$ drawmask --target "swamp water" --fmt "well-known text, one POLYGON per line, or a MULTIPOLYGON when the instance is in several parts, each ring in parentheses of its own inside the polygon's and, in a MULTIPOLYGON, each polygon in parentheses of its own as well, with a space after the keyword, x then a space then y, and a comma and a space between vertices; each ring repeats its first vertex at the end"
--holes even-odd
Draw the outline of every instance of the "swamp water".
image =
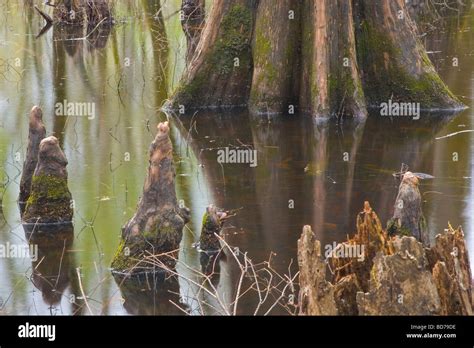
MULTIPOLYGON (((0 183, 1 193, 0 244, 28 246, 28 236, 21 224, 17 200, 22 166, 27 144, 29 111, 34 104, 42 106, 47 133, 57 136, 68 159, 69 187, 74 199, 75 214, 74 225, 59 227, 58 238, 34 241, 39 245, 39 261, 23 258, 0 258, 0 314, 76 314, 180 314, 179 306, 185 306, 194 314, 201 312, 199 303, 206 294, 192 282, 195 268, 200 270, 200 255, 194 245, 199 239, 201 219, 207 205, 211 203, 228 210, 237 209, 237 216, 229 220, 224 231, 226 241, 258 263, 271 259, 271 265, 281 273, 296 273, 296 243, 305 224, 310 224, 323 245, 331 245, 354 233, 356 216, 367 199, 384 223, 391 217, 398 186, 392 175, 405 163, 414 171, 433 175, 435 179, 422 181, 420 188, 424 198, 424 211, 432 238, 450 224, 463 226, 470 252, 474 256, 474 132, 443 138, 449 134, 474 128, 473 109, 468 109, 453 118, 422 114, 419 120, 382 118, 374 112, 363 125, 346 122, 341 126, 320 122, 301 115, 271 118, 250 116, 246 111, 205 113, 170 119, 177 175, 177 194, 191 210, 192 220, 184 231, 178 271, 182 276, 180 282, 158 292, 146 290, 154 280, 145 279, 141 288, 120 290, 110 271, 110 264, 118 244, 121 227, 134 213, 142 188, 147 166, 147 149, 155 134, 156 124, 168 118, 159 109, 175 87, 184 68, 185 41, 176 12, 181 1, 165 1, 159 16, 154 18, 160 7, 159 1, 116 4, 116 24, 112 29, 100 28, 85 39, 73 40, 84 35, 65 28, 53 28, 36 39, 44 22, 30 6, 6 1, 0 5, 0 183), (218 149, 249 148, 257 150, 258 165, 217 163, 218 149), (95 117, 55 116, 57 103, 93 102, 95 117)), ((430 56, 444 80, 466 105, 474 108, 474 11, 465 17, 451 19, 449 29, 431 33, 424 38, 430 56), (453 57, 458 59, 458 66, 453 66, 453 57)), ((238 286, 240 273, 236 263, 221 262, 221 273, 216 286, 222 302, 231 303, 238 286)), ((247 294, 240 300, 236 314, 253 314, 258 300, 247 294)), ((205 314, 222 313, 217 304, 205 314)), ((284 310, 276 306, 270 313, 285 314, 284 310)))

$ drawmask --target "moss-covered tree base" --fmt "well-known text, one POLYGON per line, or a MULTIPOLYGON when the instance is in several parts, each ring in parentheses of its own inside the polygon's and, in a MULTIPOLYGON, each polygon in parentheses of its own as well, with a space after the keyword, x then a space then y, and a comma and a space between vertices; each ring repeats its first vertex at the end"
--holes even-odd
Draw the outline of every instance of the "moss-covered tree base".
POLYGON ((380 104, 389 101, 419 103, 422 110, 428 110, 461 109, 465 107, 452 93, 440 78, 427 55, 424 47, 417 37, 416 25, 411 19, 406 8, 402 2, 385 0, 378 2, 367 0, 358 0, 356 9, 357 14, 357 54, 363 74, 364 89, 368 100, 368 105, 372 107, 380 107, 380 104))
POLYGON ((188 69, 183 78, 183 82, 176 92, 171 104, 166 107, 180 111, 189 109, 204 108, 246 106, 250 90, 250 82, 252 71, 252 62, 250 44, 252 39, 254 2, 250 0, 237 0, 233 1, 223 0, 213 6, 201 39, 196 49, 196 54, 191 61, 188 69))
POLYGON ((459 110, 465 107, 451 92, 437 74, 419 38, 416 26, 411 19, 404 1, 386 0, 313 0, 277 1, 224 0, 214 3, 194 57, 190 61, 180 85, 166 107, 183 114, 193 109, 247 106, 251 112, 258 114, 292 114, 298 111, 317 117, 344 116, 361 118, 366 116, 368 107, 377 108, 387 102, 418 103, 421 110, 459 110))
POLYGON ((59 142, 55 137, 51 136, 42 140, 39 147, 38 162, 32 179, 31 190, 22 219, 26 223, 64 223, 72 221, 73 213, 73 206, 72 197, 67 185, 67 173, 66 169, 67 161, 65 156, 59 146, 59 142))

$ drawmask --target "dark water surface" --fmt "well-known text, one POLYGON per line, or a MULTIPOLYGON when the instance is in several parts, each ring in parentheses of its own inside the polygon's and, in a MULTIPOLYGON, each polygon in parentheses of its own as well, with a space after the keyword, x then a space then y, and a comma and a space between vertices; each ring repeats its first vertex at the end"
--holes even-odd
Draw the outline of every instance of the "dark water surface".
MULTIPOLYGON (((159 1, 116 4, 117 25, 111 30, 103 28, 84 40, 67 40, 83 34, 52 29, 36 40, 43 22, 31 7, 8 2, 0 5, 0 176, 2 207, 0 218, 0 244, 28 244, 28 236, 21 225, 17 199, 22 165, 27 143, 29 110, 36 104, 42 106, 48 134, 58 136, 69 162, 69 186, 75 202, 75 226, 65 226, 59 238, 36 241, 40 248, 40 262, 25 258, 0 258, 0 314, 177 314, 181 311, 169 300, 189 306, 192 313, 200 313, 198 302, 207 296, 189 279, 194 279, 193 269, 200 269, 199 254, 193 245, 199 238, 201 219, 207 205, 211 203, 226 209, 240 209, 225 229, 226 241, 259 262, 272 258, 272 265, 281 272, 296 271, 296 242, 305 224, 311 225, 323 245, 341 241, 354 232, 356 215, 367 199, 384 223, 390 218, 398 186, 392 175, 405 163, 414 171, 434 175, 435 179, 421 182, 425 213, 432 238, 449 224, 463 226, 471 254, 474 255, 474 187, 472 181, 474 169, 474 133, 465 133, 442 139, 437 138, 459 131, 473 129, 473 110, 469 109, 454 117, 425 114, 418 120, 382 118, 373 112, 365 123, 345 122, 341 127, 332 122, 320 122, 301 115, 271 118, 250 116, 246 111, 205 113, 170 119, 176 156, 177 194, 191 210, 193 218, 184 233, 178 270, 182 277, 179 283, 157 293, 147 290, 147 279, 140 288, 119 288, 110 273, 110 263, 119 241, 120 228, 133 214, 141 191, 147 166, 147 149, 154 136, 156 124, 168 117, 159 111, 175 86, 184 67, 185 41, 175 12, 182 1, 166 1, 158 21, 152 17, 159 8, 159 1), (218 164, 217 149, 250 146, 258 151, 258 165, 254 169, 247 164, 218 164), (76 102, 95 102, 97 118, 54 116, 54 104, 66 100, 76 102), (79 306, 82 292, 87 295, 87 306, 79 306)), ((474 16, 472 11, 468 16, 451 19, 446 28, 424 37, 430 55, 443 79, 463 102, 472 107, 474 79, 474 16), (458 58, 459 66, 453 66, 453 58, 458 58)), ((221 302, 205 313, 222 313, 218 306, 232 302, 240 273, 233 262, 223 261, 216 287, 220 299, 206 298, 208 302, 221 302)), ((241 300, 237 313, 249 314, 254 312, 256 300, 248 295, 241 300)))

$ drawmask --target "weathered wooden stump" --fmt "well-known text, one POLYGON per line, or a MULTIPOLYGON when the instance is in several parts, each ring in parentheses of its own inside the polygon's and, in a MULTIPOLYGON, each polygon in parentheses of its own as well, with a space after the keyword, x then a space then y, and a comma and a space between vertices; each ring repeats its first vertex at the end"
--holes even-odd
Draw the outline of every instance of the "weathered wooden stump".
POLYGON ((378 254, 374 259, 374 265, 370 273, 370 285, 369 292, 365 293, 359 292, 357 296, 359 315, 435 315, 440 314, 440 301, 437 289, 427 262, 422 244, 413 237, 396 237, 392 242, 394 249, 394 255, 378 254))
POLYGON ((39 147, 38 160, 31 184, 31 191, 27 202, 23 219, 24 223, 66 223, 72 221, 73 214, 72 201, 72 197, 68 187, 68 174, 66 168, 68 162, 63 152, 59 146, 58 138, 51 136, 42 140, 39 147))
POLYGON ((299 296, 300 314, 313 315, 338 315, 337 308, 334 297, 334 287, 330 282, 326 281, 326 264, 321 258, 321 248, 320 241, 317 240, 310 226, 304 226, 302 234, 298 242, 298 263, 300 271, 299 277, 300 291, 299 296))
POLYGON ((474 315, 474 303, 472 287, 472 276, 468 252, 462 228, 454 229, 450 226, 444 232, 436 236, 434 246, 427 250, 427 256, 430 266, 433 270, 433 275, 441 300, 441 314, 446 315, 474 315))
POLYGON ((345 242, 339 244, 333 252, 328 261, 334 273, 333 282, 337 283, 343 278, 352 274, 356 276, 358 286, 363 290, 367 290, 369 285, 370 271, 373 265, 373 259, 378 252, 388 253, 387 237, 382 228, 382 225, 377 215, 371 207, 369 202, 364 202, 364 210, 357 215, 357 232, 354 237, 345 242), (353 257, 341 257, 337 255, 340 248, 353 248, 356 247, 363 248, 363 260, 353 257))
POLYGON ((320 242, 316 239, 309 226, 305 227, 302 237, 298 241, 298 261, 300 269, 300 314, 319 315, 324 314, 359 315, 474 315, 472 284, 472 275, 464 235, 461 228, 454 230, 451 226, 436 237, 435 246, 427 248, 413 236, 395 236, 388 240, 386 232, 382 230, 380 222, 366 201, 364 212, 359 214, 357 222, 357 233, 354 238, 338 245, 328 260, 334 273, 334 285, 326 280, 326 270, 324 261, 320 256, 320 242), (352 246, 357 243, 366 243, 368 260, 361 262, 348 257, 336 257, 338 248, 352 246), (329 312, 324 313, 321 307, 329 308, 329 312), (337 310, 333 309, 332 295, 337 310))
POLYGON ((189 210, 178 205, 175 189, 175 171, 173 162, 172 145, 169 135, 169 127, 168 122, 158 124, 158 132, 149 149, 149 165, 142 196, 138 204, 136 213, 125 225, 122 229, 122 239, 112 263, 112 267, 115 272, 130 273, 152 272, 159 270, 166 270, 167 266, 174 269, 177 253, 182 236, 182 229, 189 220, 189 210))
POLYGON ((31 185, 34 172, 37 165, 40 142, 45 138, 46 130, 42 120, 42 111, 40 107, 34 106, 30 112, 28 144, 20 184, 19 202, 21 213, 22 215, 25 209, 26 203, 30 195, 31 185))

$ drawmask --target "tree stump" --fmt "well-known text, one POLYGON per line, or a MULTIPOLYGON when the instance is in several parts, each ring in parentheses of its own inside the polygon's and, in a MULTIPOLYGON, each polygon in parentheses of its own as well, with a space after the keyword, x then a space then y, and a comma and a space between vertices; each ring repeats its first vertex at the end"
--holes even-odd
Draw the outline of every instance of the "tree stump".
POLYGON ((454 229, 450 226, 444 232, 436 236, 434 245, 431 249, 427 250, 427 258, 433 270, 433 274, 441 299, 443 315, 474 315, 472 283, 472 276, 467 247, 465 241, 464 234, 461 228, 454 229))
POLYGON ((441 307, 439 295, 425 256, 422 244, 413 237, 396 237, 393 243, 395 251, 393 255, 378 254, 374 260, 374 265, 371 271, 369 293, 357 293, 357 300, 359 315, 435 315, 440 314, 441 307))
POLYGON ((334 297, 334 288, 332 284, 326 280, 326 264, 321 258, 321 248, 320 241, 317 240, 310 226, 304 226, 302 234, 298 242, 298 263, 300 271, 299 278, 300 289, 299 296, 300 314, 313 315, 338 315, 337 308, 334 297))
POLYGON ((373 260, 376 254, 380 252, 386 255, 390 253, 387 241, 387 237, 382 228, 382 225, 377 215, 371 207, 369 202, 365 202, 363 211, 358 214, 357 219, 357 232, 354 237, 345 242, 339 244, 333 252, 328 261, 334 273, 333 282, 337 283, 343 278, 354 273, 357 279, 357 283, 363 291, 368 291, 369 285, 370 271, 373 265, 373 260), (364 260, 358 260, 353 257, 350 258, 337 256, 340 248, 348 248, 358 246, 364 247, 364 260))
POLYGON ((474 311, 473 304, 472 277, 466 243, 461 227, 455 230, 450 226, 441 234, 437 235, 435 245, 428 249, 413 236, 395 236, 388 240, 386 232, 382 230, 380 222, 367 201, 363 211, 357 217, 357 234, 349 241, 339 244, 328 258, 333 273, 334 285, 325 280, 326 269, 324 261, 320 257, 320 242, 316 239, 309 226, 305 226, 303 233, 298 243, 298 261, 300 272, 300 314, 318 315, 322 314, 359 315, 473 315, 474 311), (353 246, 362 243, 367 246, 366 255, 367 259, 362 262, 356 262, 353 258, 336 256, 340 248, 353 246), (333 302, 327 297, 332 295, 337 311, 333 307, 333 302))

